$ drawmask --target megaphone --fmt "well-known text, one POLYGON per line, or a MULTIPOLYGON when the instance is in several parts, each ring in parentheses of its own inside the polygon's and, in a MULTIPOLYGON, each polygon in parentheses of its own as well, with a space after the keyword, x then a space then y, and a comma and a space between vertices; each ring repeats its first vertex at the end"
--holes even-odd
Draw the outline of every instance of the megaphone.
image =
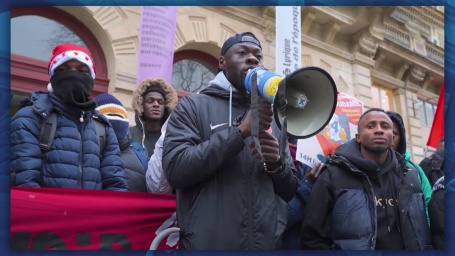
POLYGON ((287 135, 299 139, 307 138, 315 135, 321 131, 330 121, 334 113, 337 101, 337 91, 336 86, 331 76, 324 70, 318 67, 306 67, 297 70, 285 77, 280 76, 262 67, 258 67, 249 70, 245 78, 245 87, 251 93, 253 84, 252 81, 253 75, 257 74, 257 89, 260 97, 267 102, 273 104, 274 117, 280 129, 283 118, 286 115, 287 129, 287 135), (280 99, 282 94, 285 99, 280 99), (281 105, 284 100, 285 106, 281 105))

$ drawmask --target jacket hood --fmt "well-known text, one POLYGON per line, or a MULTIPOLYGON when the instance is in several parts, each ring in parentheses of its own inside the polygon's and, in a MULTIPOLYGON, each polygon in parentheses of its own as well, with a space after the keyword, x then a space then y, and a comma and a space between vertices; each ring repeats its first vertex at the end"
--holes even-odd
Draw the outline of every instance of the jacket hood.
POLYGON ((230 96, 230 92, 232 88, 232 99, 234 104, 250 104, 250 95, 242 93, 235 89, 227 79, 223 72, 219 72, 215 77, 215 78, 208 83, 208 87, 202 90, 199 94, 204 94, 229 100, 230 96))
MULTIPOLYGON (((337 147, 335 151, 335 155, 340 156, 344 158, 349 161, 348 165, 352 164, 357 167, 355 168, 360 170, 368 175, 370 179, 377 180, 377 170, 380 168, 378 164, 371 160, 364 159, 361 154, 360 149, 360 145, 354 138, 348 142, 337 147)), ((383 165, 382 170, 383 174, 393 170, 398 173, 401 168, 396 168, 400 161, 404 161, 397 158, 397 154, 389 147, 387 158, 383 165)))
POLYGON ((167 119, 169 115, 174 109, 178 102, 178 97, 176 92, 174 88, 164 80, 160 79, 146 78, 139 84, 133 94, 133 98, 132 105, 133 109, 136 114, 136 116, 140 116, 141 118, 144 111, 143 106, 143 96, 144 92, 146 92, 149 87, 157 87, 163 90, 165 94, 165 113, 163 117, 163 121, 167 119))
POLYGON ((35 91, 30 94, 29 97, 23 98, 20 101, 19 109, 20 108, 27 106, 33 105, 33 110, 38 113, 42 116, 48 116, 50 112, 54 110, 55 108, 49 99, 50 92, 39 91, 35 91))
POLYGON ((393 123, 393 125, 398 125, 398 129, 400 137, 399 145, 398 146, 396 151, 401 154, 404 155, 405 155, 406 147, 406 135, 405 130, 404 123, 402 118, 398 113, 390 111, 387 111, 386 113, 391 119, 393 123))
POLYGON ((335 155, 342 156, 354 165, 360 170, 368 174, 369 173, 376 173, 376 171, 379 167, 378 166, 374 161, 365 159, 362 156, 360 150, 360 145, 355 139, 351 139, 350 141, 339 146, 335 149, 335 155))

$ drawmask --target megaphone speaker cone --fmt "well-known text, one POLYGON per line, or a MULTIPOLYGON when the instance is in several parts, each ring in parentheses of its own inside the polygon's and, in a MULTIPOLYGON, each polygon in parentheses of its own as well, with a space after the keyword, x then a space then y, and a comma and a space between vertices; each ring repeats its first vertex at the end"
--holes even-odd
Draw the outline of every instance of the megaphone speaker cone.
MULTIPOLYGON (((300 139, 307 138, 315 135, 321 131, 329 122, 333 115, 336 107, 337 99, 337 91, 336 86, 331 76, 324 70, 318 67, 305 67, 295 71, 285 78, 285 82, 280 82, 278 90, 285 90, 286 105, 284 114, 287 120, 287 135, 293 137, 300 139)), ((281 122, 283 115, 280 110, 279 100, 275 98, 274 105, 274 114, 278 125, 281 129, 281 122)))

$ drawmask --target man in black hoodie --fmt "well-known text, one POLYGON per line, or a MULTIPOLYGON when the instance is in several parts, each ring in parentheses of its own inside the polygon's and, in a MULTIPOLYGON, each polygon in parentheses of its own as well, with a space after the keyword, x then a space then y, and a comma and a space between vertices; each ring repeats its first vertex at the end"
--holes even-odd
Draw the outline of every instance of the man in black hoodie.
POLYGON ((266 250, 279 249, 281 245, 281 235, 286 227, 287 217, 287 207, 286 202, 291 200, 297 190, 297 181, 294 175, 295 169, 288 147, 285 147, 285 157, 281 158, 277 139, 279 130, 273 120, 273 112, 270 104, 262 103, 258 108, 259 127, 261 132, 259 141, 264 159, 259 159, 251 133, 250 95, 245 88, 244 80, 248 70, 263 64, 263 57, 261 44, 254 34, 247 32, 229 37, 223 45, 219 62, 220 71, 203 91, 182 98, 169 119, 163 145, 163 169, 168 182, 176 190, 177 202, 177 222, 180 228, 180 249, 202 250, 224 250, 257 249, 266 250), (275 136, 266 132, 271 126, 275 136))
POLYGON ((314 185, 309 200, 303 220, 301 242, 303 249, 375 250, 418 250, 430 248, 430 239, 421 186, 417 176, 414 172, 409 172, 402 156, 391 149, 393 134, 393 122, 382 109, 373 108, 365 112, 359 120, 356 138, 338 147, 333 155, 329 155, 326 163, 327 169, 323 172, 314 185))

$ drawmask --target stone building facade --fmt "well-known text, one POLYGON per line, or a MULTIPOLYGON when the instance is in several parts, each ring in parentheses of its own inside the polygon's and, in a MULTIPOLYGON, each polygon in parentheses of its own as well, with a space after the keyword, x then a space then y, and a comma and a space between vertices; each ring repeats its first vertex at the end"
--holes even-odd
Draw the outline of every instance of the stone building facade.
MULTIPOLYGON (((301 7, 302 55, 302 66, 319 66, 332 75, 339 91, 352 95, 364 103, 365 108, 379 107, 396 111, 404 117, 407 134, 408 147, 415 161, 420 161, 423 157, 432 119, 439 96, 439 91, 444 79, 444 7, 420 6, 412 7, 369 7, 359 6, 347 7, 307 6, 301 7)), ((128 109, 131 122, 135 119, 131 107, 132 93, 136 85, 140 23, 140 6, 60 6, 34 8, 12 7, 12 20, 31 15, 35 15, 61 23, 79 36, 92 53, 96 53, 95 62, 100 68, 100 77, 96 79, 96 93, 109 92, 119 98, 128 109)), ((182 6, 177 9, 177 24, 174 48, 174 63, 187 59, 202 63, 210 70, 215 70, 222 44, 226 38, 238 32, 251 31, 262 41, 265 66, 274 71, 275 65, 275 7, 261 6, 225 7, 199 6, 182 6)), ((12 111, 16 108, 18 99, 33 90, 43 90, 48 81, 45 57, 37 60, 19 48, 13 51, 16 30, 12 29, 12 58, 11 62, 13 102, 12 111)), ((189 93, 179 89, 179 96, 189 93)))

